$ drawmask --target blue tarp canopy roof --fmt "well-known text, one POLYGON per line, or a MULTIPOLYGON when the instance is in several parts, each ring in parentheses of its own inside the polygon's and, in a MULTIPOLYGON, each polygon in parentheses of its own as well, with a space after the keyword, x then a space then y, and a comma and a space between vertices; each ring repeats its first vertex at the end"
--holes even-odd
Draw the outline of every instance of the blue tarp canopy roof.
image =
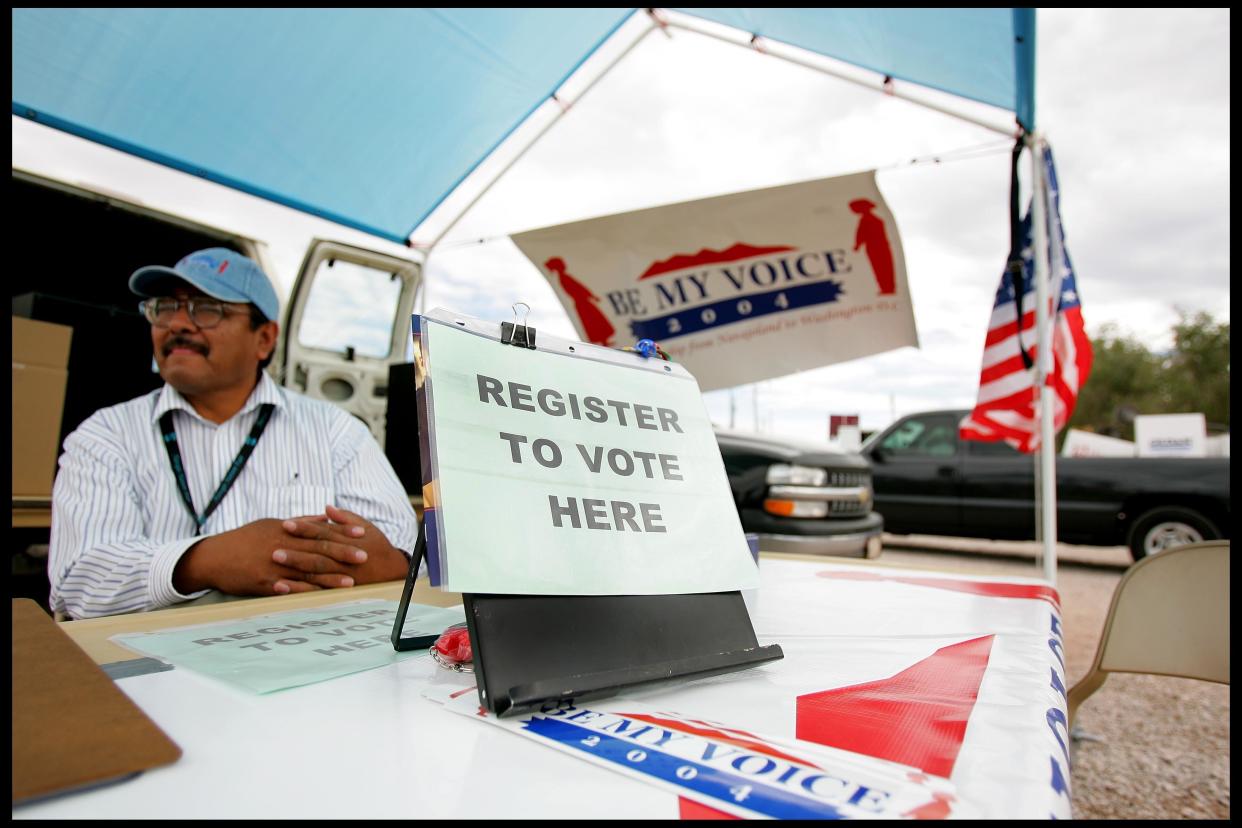
MULTIPOLYGON (((403 243, 444 198, 634 13, 637 9, 41 9, 12 9, 13 114, 389 239, 403 243)), ((1034 128, 1034 10, 1033 9, 696 9, 678 10, 946 92, 1014 111, 1023 127, 1034 128)))

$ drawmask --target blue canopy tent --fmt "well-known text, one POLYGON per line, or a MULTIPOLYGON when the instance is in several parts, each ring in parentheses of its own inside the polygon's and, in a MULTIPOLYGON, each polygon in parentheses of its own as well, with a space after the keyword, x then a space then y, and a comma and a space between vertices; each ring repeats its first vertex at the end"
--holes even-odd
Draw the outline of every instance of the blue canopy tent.
MULTIPOLYGON (((1016 125, 984 124, 1000 132, 1035 140, 1034 78, 1035 14, 1033 9, 476 9, 183 9, 27 8, 12 10, 12 113, 22 117, 388 240, 409 244, 426 221, 508 139, 540 112, 563 113, 568 102, 557 95, 595 55, 624 36, 632 39, 580 94, 649 32, 671 25, 730 40, 949 112, 916 94, 921 86, 1014 112, 1016 125), (834 61, 867 70, 868 79, 833 70, 834 61)), ((1050 404, 1046 401, 1041 458, 1045 574, 1055 578, 1055 493, 1050 404)), ((1037 255, 1038 308, 1045 314, 1047 261, 1037 255)), ((449 228, 442 228, 423 249, 433 249, 449 228)), ((475 190, 475 200, 507 166, 475 190)), ((475 202, 470 201, 449 219, 449 227, 475 202)), ((1036 198, 1035 228, 1043 231, 1036 198)), ((1032 152, 1035 182, 1042 174, 1032 152)), ((1041 317, 1041 343, 1049 324, 1041 317)))
MULTIPOLYGON (((633 9, 41 9, 13 9, 13 114, 402 244, 443 200, 632 16, 647 13, 633 9)), ((692 9, 687 14, 844 61, 881 74, 1013 111, 1027 132, 1034 129, 1034 10, 1028 9, 692 9)))

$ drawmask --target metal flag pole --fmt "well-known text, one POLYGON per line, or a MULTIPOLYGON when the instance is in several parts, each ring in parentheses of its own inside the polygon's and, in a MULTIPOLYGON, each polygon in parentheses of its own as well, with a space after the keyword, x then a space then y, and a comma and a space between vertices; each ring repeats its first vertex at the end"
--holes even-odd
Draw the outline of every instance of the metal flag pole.
POLYGON ((753 426, 755 433, 760 433, 759 420, 759 382, 752 383, 753 426))
POLYGON ((1027 145, 1031 155, 1033 191, 1032 209, 1034 275, 1036 290, 1037 361, 1036 372, 1040 435, 1039 466, 1036 495, 1038 522, 1037 535, 1042 541, 1044 578, 1055 586, 1056 578, 1057 506, 1052 388, 1046 382, 1052 371, 1051 320, 1048 284, 1049 273, 1046 199, 1048 183, 1045 177, 1041 133, 1035 132, 1027 136, 1027 145))

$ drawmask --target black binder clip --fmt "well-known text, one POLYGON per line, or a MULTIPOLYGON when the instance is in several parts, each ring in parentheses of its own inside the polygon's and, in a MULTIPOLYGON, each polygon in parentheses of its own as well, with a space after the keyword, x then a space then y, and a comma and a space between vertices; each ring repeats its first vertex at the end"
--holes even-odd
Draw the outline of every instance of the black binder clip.
POLYGON ((536 329, 525 324, 525 320, 529 317, 530 306, 523 302, 518 302, 512 306, 515 316, 515 323, 501 322, 501 343, 535 350, 535 343, 536 329), (526 308, 526 314, 521 325, 517 324, 518 313, 517 308, 518 304, 526 308))

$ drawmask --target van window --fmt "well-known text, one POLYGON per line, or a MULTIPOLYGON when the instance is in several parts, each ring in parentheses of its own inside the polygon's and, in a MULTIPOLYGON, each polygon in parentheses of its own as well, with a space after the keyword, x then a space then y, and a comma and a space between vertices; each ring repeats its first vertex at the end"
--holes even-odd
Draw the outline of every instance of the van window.
POLYGON ((320 263, 315 273, 298 333, 298 341, 302 346, 340 352, 352 347, 356 355, 379 358, 388 358, 402 284, 401 279, 390 272, 338 259, 327 259, 320 263))

